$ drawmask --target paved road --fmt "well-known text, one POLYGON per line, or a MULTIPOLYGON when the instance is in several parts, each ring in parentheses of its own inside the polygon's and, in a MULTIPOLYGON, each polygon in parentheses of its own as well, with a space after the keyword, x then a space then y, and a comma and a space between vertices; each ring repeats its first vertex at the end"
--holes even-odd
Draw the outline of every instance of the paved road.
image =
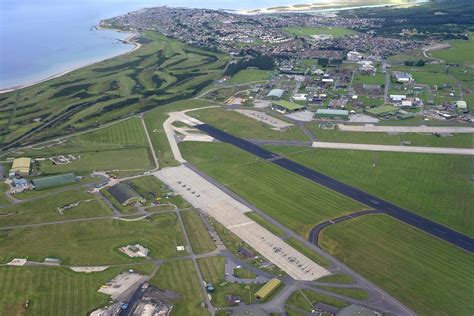
POLYGON ((369 151, 392 152, 418 153, 431 154, 440 154, 463 155, 474 155, 474 149, 466 148, 435 147, 417 146, 384 145, 368 144, 341 143, 329 142, 313 142, 312 147, 317 148, 337 149, 356 150, 369 151))
POLYGON ((328 176, 288 159, 279 157, 278 155, 252 143, 243 139, 236 137, 207 124, 195 125, 200 130, 221 141, 229 143, 268 161, 326 187, 353 199, 374 209, 382 210, 387 214, 412 226, 470 252, 474 252, 474 239, 470 237, 427 219, 379 198, 336 180, 328 176))
POLYGON ((375 132, 398 133, 474 133, 474 127, 470 124, 466 126, 403 126, 377 125, 371 124, 357 125, 337 124, 338 129, 341 131, 364 132, 375 132))
POLYGON ((361 211, 346 215, 330 220, 324 222, 319 224, 312 228, 310 232, 308 240, 314 244, 318 246, 319 245, 318 240, 320 232, 325 228, 334 224, 339 223, 343 221, 359 217, 364 215, 375 214, 382 214, 385 212, 378 210, 364 210, 366 211, 361 211))

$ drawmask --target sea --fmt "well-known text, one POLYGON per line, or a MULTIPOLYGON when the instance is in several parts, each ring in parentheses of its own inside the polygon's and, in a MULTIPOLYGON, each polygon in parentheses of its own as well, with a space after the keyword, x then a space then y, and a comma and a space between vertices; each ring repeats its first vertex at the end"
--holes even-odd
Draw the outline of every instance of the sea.
POLYGON ((299 3, 312 3, 325 0, 244 0, 237 1, 225 0, 84 0, 0 0, 0 90, 34 83, 52 76, 130 51, 134 46, 119 41, 131 35, 110 30, 98 30, 94 28, 103 19, 112 17, 143 8, 148 7, 165 5, 175 7, 185 7, 234 10, 262 8, 299 3))

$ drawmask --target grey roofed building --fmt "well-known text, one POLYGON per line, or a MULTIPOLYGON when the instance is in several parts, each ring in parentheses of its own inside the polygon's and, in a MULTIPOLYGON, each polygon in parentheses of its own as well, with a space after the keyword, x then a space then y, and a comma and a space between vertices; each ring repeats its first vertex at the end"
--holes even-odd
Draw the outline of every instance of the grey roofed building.
POLYGON ((285 91, 281 89, 272 89, 267 95, 267 97, 279 98, 278 99, 282 97, 285 91))
POLYGON ((144 202, 144 198, 133 189, 130 185, 124 183, 120 183, 108 188, 108 191, 120 204, 125 205, 136 203, 140 203, 144 202))
POLYGON ((318 302, 314 304, 314 307, 317 311, 330 314, 335 316, 338 311, 340 309, 334 306, 319 302, 318 302))

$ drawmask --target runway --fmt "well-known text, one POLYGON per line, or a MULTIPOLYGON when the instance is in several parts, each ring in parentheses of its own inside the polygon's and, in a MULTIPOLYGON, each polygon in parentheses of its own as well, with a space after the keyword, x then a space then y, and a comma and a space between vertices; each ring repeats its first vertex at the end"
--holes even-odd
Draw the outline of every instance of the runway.
POLYGON ((470 252, 474 252, 474 239, 461 233, 455 231, 445 226, 432 221, 365 192, 343 183, 321 173, 286 158, 282 157, 248 141, 232 135, 206 124, 202 124, 194 126, 198 129, 223 142, 226 142, 286 169, 303 177, 353 199, 374 209, 379 210, 397 219, 454 245, 470 252))

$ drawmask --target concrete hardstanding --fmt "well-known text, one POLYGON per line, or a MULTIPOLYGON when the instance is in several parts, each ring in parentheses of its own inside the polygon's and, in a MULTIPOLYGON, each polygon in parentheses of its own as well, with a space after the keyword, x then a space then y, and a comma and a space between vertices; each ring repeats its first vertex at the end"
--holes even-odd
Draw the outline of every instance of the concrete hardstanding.
POLYGON ((320 266, 287 244, 282 240, 246 216, 244 213, 253 211, 245 205, 237 201, 205 179, 187 167, 183 165, 178 167, 163 169, 154 173, 158 178, 180 194, 196 208, 198 208, 214 218, 228 229, 293 278, 297 280, 306 280, 311 281, 330 274, 328 270, 320 266))

